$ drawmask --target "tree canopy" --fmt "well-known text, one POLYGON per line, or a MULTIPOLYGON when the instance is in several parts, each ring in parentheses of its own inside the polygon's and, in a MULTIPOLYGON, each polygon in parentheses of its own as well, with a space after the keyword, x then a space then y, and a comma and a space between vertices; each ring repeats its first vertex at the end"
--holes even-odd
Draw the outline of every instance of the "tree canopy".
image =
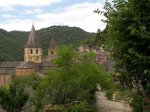
POLYGON ((92 53, 80 53, 76 51, 71 47, 61 47, 61 48, 58 52, 58 56, 56 60, 54 62, 58 67, 48 72, 43 80, 42 80, 36 95, 35 94, 35 99, 40 99, 40 102, 39 100, 35 100, 35 105, 38 107, 42 107, 43 105, 48 103, 55 104, 67 105, 76 102, 82 102, 86 101, 90 103, 95 99, 94 97, 95 91, 98 89, 96 88, 98 83, 105 89, 109 89, 113 86, 110 74, 105 73, 101 68, 100 66, 95 63, 94 58, 94 54, 92 53))
POLYGON ((28 95, 28 94, 24 92, 24 88, 18 88, 17 85, 16 85, 12 83, 8 86, 10 87, 1 87, 0 90, 0 103, 2 106, 2 108, 8 112, 21 112, 23 107, 27 101, 29 96, 28 95))
POLYGON ((113 57, 114 57, 116 64, 116 70, 122 74, 122 82, 124 82, 129 86, 127 87, 132 87, 140 94, 145 96, 150 95, 150 21, 150 17, 149 13, 150 7, 150 1, 148 0, 141 0, 143 1, 135 0, 115 0, 112 3, 106 2, 104 9, 106 10, 103 13, 106 18, 105 22, 107 23, 108 31, 108 36, 107 41, 110 41, 111 45, 111 52, 113 57))

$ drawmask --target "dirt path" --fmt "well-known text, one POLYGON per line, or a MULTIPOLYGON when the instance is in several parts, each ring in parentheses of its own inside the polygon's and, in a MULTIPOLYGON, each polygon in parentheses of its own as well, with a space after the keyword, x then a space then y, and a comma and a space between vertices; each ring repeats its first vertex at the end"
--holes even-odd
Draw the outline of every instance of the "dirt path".
POLYGON ((124 107, 123 103, 119 102, 116 102, 108 100, 107 99, 105 96, 106 95, 102 92, 96 92, 97 104, 96 103, 97 108, 97 112, 124 112, 124 107))

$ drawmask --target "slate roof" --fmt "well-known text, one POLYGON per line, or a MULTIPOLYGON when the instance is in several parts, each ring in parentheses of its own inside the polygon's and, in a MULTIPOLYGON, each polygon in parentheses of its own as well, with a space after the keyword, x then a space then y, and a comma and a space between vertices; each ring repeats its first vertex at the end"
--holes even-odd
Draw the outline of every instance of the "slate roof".
POLYGON ((35 30, 34 25, 32 25, 32 27, 28 40, 26 46, 25 44, 25 48, 41 48, 41 46, 38 41, 37 34, 35 30))
POLYGON ((37 68, 40 69, 38 70, 43 69, 43 72, 45 68, 55 67, 57 66, 48 61, 44 61, 41 63, 27 62, 0 62, 0 75, 3 74, 10 74, 15 73, 15 70, 18 69, 33 69, 37 68))
POLYGON ((0 62, 0 68, 15 68, 23 62, 0 62))
POLYGON ((41 63, 41 67, 54 67, 57 66, 48 61, 45 61, 41 63))
POLYGON ((3 74, 10 74, 16 71, 14 70, 16 69, 8 68, 0 68, 0 75, 3 74))
POLYGON ((18 67, 15 68, 20 69, 28 69, 37 68, 41 65, 40 64, 32 62, 25 62, 21 63, 18 67))
POLYGON ((56 43, 54 38, 53 35, 50 41, 50 44, 49 49, 51 50, 55 50, 56 48, 56 43))

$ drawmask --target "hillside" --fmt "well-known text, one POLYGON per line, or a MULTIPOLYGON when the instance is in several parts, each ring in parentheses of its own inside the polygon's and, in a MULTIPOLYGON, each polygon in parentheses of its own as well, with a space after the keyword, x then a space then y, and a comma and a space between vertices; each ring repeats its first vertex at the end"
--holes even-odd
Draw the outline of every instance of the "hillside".
MULTIPOLYGON (((43 50, 44 55, 46 55, 50 40, 52 36, 53 35, 57 43, 57 45, 70 44, 72 44, 76 46, 80 44, 79 43, 85 39, 92 37, 95 35, 95 34, 87 32, 77 27, 61 26, 52 26, 50 27, 41 29, 37 31, 38 39, 39 37, 39 42, 41 43, 43 50)), ((26 44, 29 34, 29 32, 19 31, 14 31, 8 32, 2 29, 0 29, 0 61, 6 61, 19 60, 23 60, 23 56, 24 46, 26 44)))

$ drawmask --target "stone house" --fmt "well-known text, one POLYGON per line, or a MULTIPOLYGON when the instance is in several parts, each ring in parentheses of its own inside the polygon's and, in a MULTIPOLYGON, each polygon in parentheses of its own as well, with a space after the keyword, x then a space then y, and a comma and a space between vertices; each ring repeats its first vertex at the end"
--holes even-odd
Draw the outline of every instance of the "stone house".
POLYGON ((85 45, 80 45, 78 49, 79 49, 79 52, 89 52, 90 51, 95 53, 96 54, 95 61, 99 64, 103 64, 107 63, 107 57, 108 59, 107 53, 103 48, 103 47, 96 46, 92 46, 91 49, 89 46, 85 45))
POLYGON ((89 52, 90 51, 90 47, 86 45, 80 45, 78 49, 79 49, 80 52, 89 52))

